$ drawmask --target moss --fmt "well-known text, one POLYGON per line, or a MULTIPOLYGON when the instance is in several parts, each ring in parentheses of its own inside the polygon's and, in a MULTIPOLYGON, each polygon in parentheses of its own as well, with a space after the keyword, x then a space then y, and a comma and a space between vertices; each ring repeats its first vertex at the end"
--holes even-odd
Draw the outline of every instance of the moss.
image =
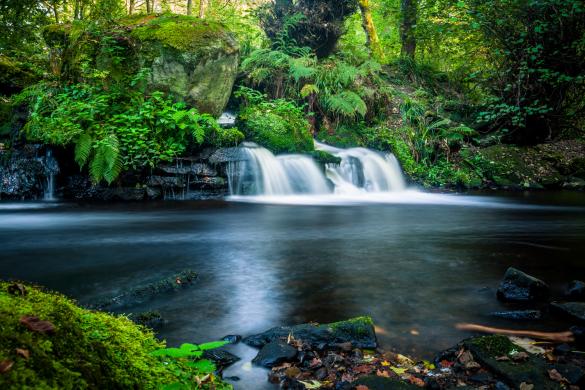
POLYGON ((39 77, 32 72, 23 64, 0 53, 0 95, 9 95, 13 93, 18 92, 27 86, 35 82, 39 77))
POLYGON ((370 335, 374 328, 374 323, 371 317, 367 316, 362 316, 342 321, 328 324, 329 327, 335 331, 349 331, 358 337, 362 337, 370 335))
POLYGON ((129 26, 133 28, 131 35, 136 38, 142 41, 154 41, 161 42, 164 46, 187 52, 205 54, 211 51, 215 51, 219 45, 227 54, 238 50, 237 45, 228 45, 231 40, 224 26, 217 22, 202 20, 191 16, 166 14, 156 18, 150 17, 134 17, 121 20, 120 24, 129 26))
POLYGON ((485 353, 492 357, 506 356, 516 349, 517 352, 520 348, 511 342, 508 337, 499 335, 493 335, 489 336, 478 337, 470 341, 479 348, 485 353))
POLYGON ((329 153, 325 151, 318 150, 311 153, 311 157, 315 160, 320 164, 324 165, 329 164, 337 164, 337 165, 341 163, 342 159, 329 153))
POLYGON ((39 389, 82 389, 86 388, 119 389, 154 389, 177 380, 173 365, 165 365, 148 353, 165 346, 162 342, 157 341, 149 330, 133 323, 126 317, 91 311, 76 306, 73 301, 59 294, 45 291, 35 287, 25 286, 26 294, 22 295, 19 290, 13 287, 10 293, 10 283, 0 281, 0 361, 10 361, 14 363, 11 369, 1 375, 3 389, 19 389, 33 387, 39 389), (54 325, 54 334, 45 334, 31 331, 20 322, 22 316, 35 316, 54 325))
POLYGON ((45 42, 49 47, 54 48, 61 48, 67 46, 69 39, 69 35, 71 34, 72 26, 71 24, 52 24, 44 27, 41 32, 43 38, 45 42))

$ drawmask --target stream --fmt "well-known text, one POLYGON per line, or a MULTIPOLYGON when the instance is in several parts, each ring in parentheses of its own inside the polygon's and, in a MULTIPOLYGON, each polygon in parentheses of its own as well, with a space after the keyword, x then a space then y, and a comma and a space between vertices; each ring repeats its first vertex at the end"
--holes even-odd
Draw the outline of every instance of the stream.
MULTIPOLYGON (((498 326, 561 330, 570 324, 546 320, 524 325, 492 317, 488 313, 513 307, 499 303, 494 296, 499 280, 508 266, 515 266, 558 287, 574 279, 585 279, 585 197, 579 193, 534 193, 457 195, 405 193, 398 198, 364 202, 354 200, 290 205, 253 198, 228 201, 91 204, 43 202, 0 203, 0 277, 20 279, 44 285, 87 303, 189 268, 201 275, 193 286, 133 308, 132 312, 159 310, 167 322, 160 334, 170 345, 215 340, 229 334, 247 335, 280 325, 314 321, 324 323, 370 314, 380 329, 379 340, 383 347, 426 358, 468 336, 452 327, 456 322, 472 322, 498 326)), ((265 371, 251 368, 249 361, 256 352, 241 344, 229 348, 243 359, 224 374, 240 376, 235 388, 268 388, 265 371)))

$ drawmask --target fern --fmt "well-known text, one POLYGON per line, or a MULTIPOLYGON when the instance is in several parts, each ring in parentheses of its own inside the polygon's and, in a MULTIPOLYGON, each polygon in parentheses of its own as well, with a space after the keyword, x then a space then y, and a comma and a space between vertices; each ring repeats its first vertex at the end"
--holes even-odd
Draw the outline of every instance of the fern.
POLYGON ((289 60, 289 73, 293 79, 294 78, 297 83, 300 79, 304 79, 312 77, 317 71, 312 65, 313 59, 309 57, 302 57, 300 58, 293 58, 289 60))
POLYGON ((113 134, 111 134, 98 142, 93 158, 90 165, 90 173, 94 181, 97 182, 104 180, 110 184, 118 177, 122 170, 123 166, 120 156, 118 138, 113 134))
POLYGON ((300 92, 301 97, 305 98, 310 95, 313 94, 318 94, 320 91, 318 87, 316 85, 312 84, 307 84, 303 86, 300 92))
POLYGON ((367 107, 365 102, 361 98, 361 97, 354 92, 350 91, 343 91, 343 92, 325 97, 323 102, 326 108, 332 112, 347 118, 354 118, 358 116, 364 117, 367 112, 367 107))
POLYGON ((90 156, 92 149, 93 140, 90 134, 84 133, 78 139, 75 148, 75 160, 82 169, 85 166, 90 156))

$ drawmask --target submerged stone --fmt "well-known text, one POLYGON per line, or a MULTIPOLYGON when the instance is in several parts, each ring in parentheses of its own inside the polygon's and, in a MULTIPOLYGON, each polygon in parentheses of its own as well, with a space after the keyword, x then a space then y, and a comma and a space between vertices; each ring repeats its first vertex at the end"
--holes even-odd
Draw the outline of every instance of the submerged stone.
POLYGON ((370 375, 361 378, 355 381, 350 384, 354 387, 346 387, 349 388, 354 388, 359 385, 367 387, 370 390, 411 390, 420 389, 418 386, 404 382, 394 379, 380 376, 370 375))
POLYGON ((294 360, 297 355, 298 350, 282 341, 273 341, 264 345, 252 362, 257 365, 270 368, 280 364, 294 360))
POLYGON ((339 344, 350 343, 354 348, 373 349, 377 348, 377 340, 372 320, 368 317, 358 317, 350 320, 327 324, 318 325, 310 324, 305 324, 290 326, 275 327, 263 333, 246 337, 243 341, 248 345, 259 348, 275 340, 284 340, 290 335, 295 339, 319 349, 328 348, 336 348, 339 344))
POLYGON ((585 282, 584 282, 577 280, 573 280, 569 285, 565 293, 566 296, 574 300, 585 300, 585 282))
POLYGON ((219 367, 224 368, 229 366, 242 359, 239 358, 239 357, 223 349, 214 349, 212 350, 208 350, 203 352, 203 358, 208 359, 212 361, 219 367))
POLYGON ((510 267, 506 272, 497 291, 497 296, 499 300, 509 302, 524 302, 541 301, 547 299, 550 293, 548 285, 542 281, 519 270, 512 267, 510 267))
POLYGON ((542 318, 542 312, 539 310, 520 310, 516 311, 504 311, 494 312, 490 313, 491 316, 508 319, 515 320, 520 320, 524 321, 533 320, 538 320, 542 318))
POLYGON ((551 302, 551 308, 558 313, 571 317, 581 322, 585 322, 585 302, 567 302, 563 303, 557 302, 551 302))

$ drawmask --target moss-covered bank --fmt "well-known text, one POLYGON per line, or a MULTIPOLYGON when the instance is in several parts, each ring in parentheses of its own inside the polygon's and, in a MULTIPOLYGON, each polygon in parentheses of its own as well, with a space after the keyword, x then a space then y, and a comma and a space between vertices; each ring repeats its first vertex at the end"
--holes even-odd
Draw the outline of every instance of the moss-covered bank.
MULTIPOLYGON (((184 373, 173 364, 166 364, 149 353, 164 347, 164 343, 157 340, 150 330, 135 324, 125 317, 82 309, 69 299, 59 294, 24 285, 0 282, 0 388, 13 390, 26 388, 45 389, 154 389, 184 380, 184 373)), ((219 383, 217 379, 212 378, 212 382, 219 383)))

